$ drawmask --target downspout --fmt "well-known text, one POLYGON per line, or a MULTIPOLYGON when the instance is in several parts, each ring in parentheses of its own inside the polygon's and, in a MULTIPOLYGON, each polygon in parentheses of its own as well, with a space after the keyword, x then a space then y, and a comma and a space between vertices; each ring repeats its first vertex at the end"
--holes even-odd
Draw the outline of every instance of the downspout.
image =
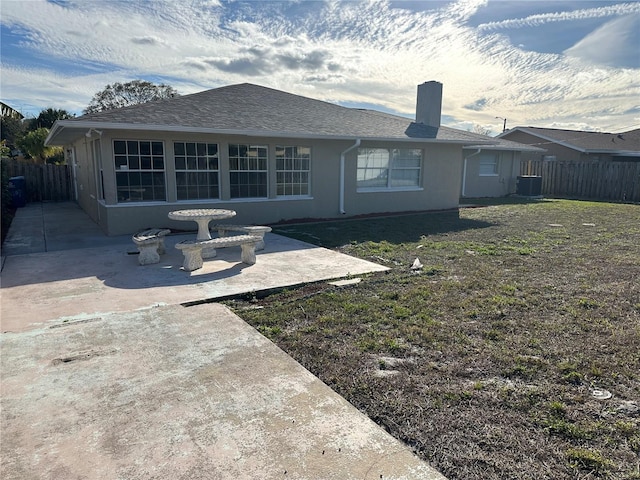
MULTIPOLYGON (((512 181, 515 177, 517 183, 517 175, 518 177, 520 171, 516 172, 516 151, 512 151, 511 168, 511 174, 509 182, 508 191, 507 193, 508 195, 512 193, 511 188, 512 190, 512 181)), ((520 161, 518 161, 517 163, 518 167, 520 165, 520 161)), ((519 159, 517 160, 520 160, 520 156, 519 159)))
POLYGON ((356 139, 354 144, 342 152, 340 156, 340 214, 345 214, 346 213, 344 205, 345 201, 345 154, 361 145, 361 139, 356 139))
POLYGON ((102 148, 101 139, 103 134, 103 130, 98 130, 94 128, 90 128, 84 135, 89 139, 89 144, 91 152, 92 163, 94 168, 95 186, 95 197, 98 213, 98 218, 100 221, 100 199, 104 197, 101 168, 102 164, 102 148), (98 138, 94 141, 93 134, 97 134, 98 138), (99 159, 97 154, 98 146, 100 150, 99 159))
POLYGON ((470 155, 464 157, 463 170, 462 189, 461 196, 464 197, 466 196, 466 178, 467 162, 468 158, 470 158, 474 156, 479 154, 481 152, 481 148, 478 148, 476 152, 470 155))
POLYGON ((101 221, 101 215, 100 211, 99 198, 100 187, 99 180, 99 172, 95 152, 95 146, 94 141, 92 138, 92 132, 98 132, 101 138, 102 134, 102 131, 97 131, 93 129, 89 129, 85 135, 85 146, 87 154, 87 159, 91 164, 94 170, 94 181, 95 195, 89 194, 89 197, 95 200, 97 221, 99 225, 101 221))
POLYGON ((72 167, 72 171, 74 191, 74 200, 78 203, 78 196, 77 173, 77 166, 78 168, 76 156, 75 146, 71 146, 70 151, 70 158, 72 167))

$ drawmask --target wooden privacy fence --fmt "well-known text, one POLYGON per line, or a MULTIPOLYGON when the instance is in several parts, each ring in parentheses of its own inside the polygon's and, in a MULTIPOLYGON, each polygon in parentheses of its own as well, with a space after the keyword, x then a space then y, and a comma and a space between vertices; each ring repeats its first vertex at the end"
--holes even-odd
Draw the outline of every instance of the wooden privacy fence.
POLYGON ((534 175, 542 177, 542 194, 560 197, 565 197, 628 202, 640 202, 640 162, 571 162, 538 160, 538 161, 521 162, 521 175, 534 175))
POLYGON ((26 192, 26 202, 51 201, 63 201, 74 200, 75 196, 71 168, 69 165, 36 164, 18 160, 10 159, 1 159, 6 166, 9 177, 23 176, 25 178, 26 192))

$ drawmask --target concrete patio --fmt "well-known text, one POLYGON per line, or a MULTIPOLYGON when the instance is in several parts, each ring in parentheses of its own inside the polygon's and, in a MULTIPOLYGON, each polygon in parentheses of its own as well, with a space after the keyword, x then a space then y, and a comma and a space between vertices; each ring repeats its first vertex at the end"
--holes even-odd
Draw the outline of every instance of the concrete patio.
POLYGON ((36 324, 52 320, 72 320, 107 312, 122 312, 146 307, 210 301, 235 295, 386 270, 382 266, 278 235, 268 233, 265 238, 266 248, 257 253, 257 263, 251 266, 240 263, 240 247, 219 249, 217 258, 205 262, 203 268, 188 273, 181 269, 183 255, 174 247, 176 243, 195 236, 194 232, 166 236, 166 253, 158 264, 139 266, 136 249, 130 236, 108 237, 73 203, 31 205, 19 210, 3 249, 2 288, 2 331, 20 331, 36 324))
POLYGON ((239 263, 239 247, 223 249, 199 271, 181 271, 182 256, 174 244, 195 234, 190 232, 167 237, 167 252, 156 265, 139 266, 130 236, 108 237, 73 203, 31 204, 19 210, 2 250, 1 297, 1 478, 6 479, 44 478, 123 479, 282 479, 444 479, 440 474, 385 432, 217 300, 235 295, 384 271, 385 267, 274 234, 265 236, 266 249, 257 253, 257 264, 249 266, 239 263))

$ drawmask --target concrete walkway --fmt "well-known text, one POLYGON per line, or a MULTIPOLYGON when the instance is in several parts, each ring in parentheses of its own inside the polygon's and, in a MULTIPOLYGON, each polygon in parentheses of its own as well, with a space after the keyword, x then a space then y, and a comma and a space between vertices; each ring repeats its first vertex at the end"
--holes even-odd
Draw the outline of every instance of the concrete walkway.
POLYGON ((171 479, 444 479, 439 474, 224 306, 211 300, 241 293, 382 271, 384 267, 273 234, 266 235, 266 248, 251 267, 239 263, 240 249, 219 249, 219 257, 205 262, 204 269, 189 273, 178 268, 183 260, 173 244, 194 234, 172 235, 167 240, 167 252, 159 264, 139 267, 131 237, 106 237, 74 203, 29 205, 19 211, 4 246, 1 279, 1 408, 0 478, 171 479))

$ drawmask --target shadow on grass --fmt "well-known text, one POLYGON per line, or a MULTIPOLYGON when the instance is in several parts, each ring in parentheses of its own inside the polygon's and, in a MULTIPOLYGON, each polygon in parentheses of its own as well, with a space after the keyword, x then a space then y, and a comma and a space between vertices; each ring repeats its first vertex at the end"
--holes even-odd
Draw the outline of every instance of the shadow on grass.
POLYGON ((489 227, 495 225, 488 222, 466 219, 461 219, 457 212, 438 212, 413 214, 329 221, 316 223, 306 223, 274 226, 274 232, 283 235, 328 248, 333 248, 352 243, 377 242, 384 241, 395 244, 417 242, 425 236, 489 227))
POLYGON ((514 196, 498 197, 487 197, 469 198, 465 197, 460 199, 460 205, 479 206, 488 206, 511 205, 528 204, 539 203, 546 199, 542 197, 518 196, 512 195, 514 196))

